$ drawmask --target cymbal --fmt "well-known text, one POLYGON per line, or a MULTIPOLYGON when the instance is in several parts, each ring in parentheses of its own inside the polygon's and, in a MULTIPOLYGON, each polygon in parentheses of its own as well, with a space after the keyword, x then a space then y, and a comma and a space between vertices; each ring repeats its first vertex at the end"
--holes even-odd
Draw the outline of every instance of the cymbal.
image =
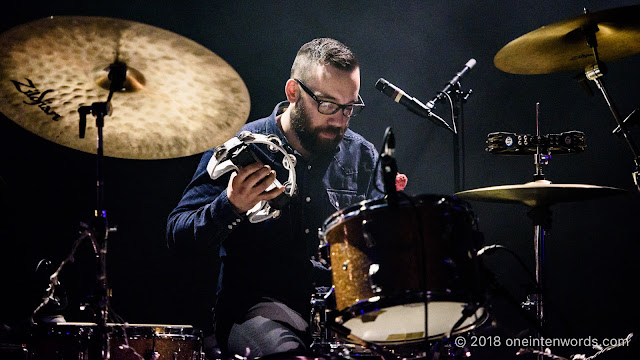
POLYGON ((509 203, 522 203, 530 207, 547 206, 561 202, 572 202, 592 199, 609 196, 617 195, 626 192, 626 190, 617 188, 601 186, 578 184, 554 184, 546 180, 535 181, 517 185, 506 185, 489 187, 463 191, 456 193, 455 196, 462 199, 490 202, 509 203))
POLYGON ((593 52, 587 43, 586 38, 581 28, 590 25, 596 25, 599 30, 596 32, 597 46, 600 61, 605 62, 611 61, 640 53, 640 5, 636 5, 584 14, 576 17, 539 28, 522 36, 510 42, 497 52, 494 58, 494 63, 497 68, 508 73, 519 74, 544 74, 562 71, 584 70, 586 66, 596 64, 593 52))
POLYGON ((122 91, 115 92, 111 101, 113 113, 106 117, 103 130, 104 156, 134 159, 162 159, 186 156, 203 152, 228 140, 247 122, 250 106, 248 90, 237 72, 221 58, 200 44, 172 32, 148 25, 125 20, 101 17, 68 17, 62 16, 41 19, 12 28, 0 35, 0 112, 30 132, 61 145, 89 153, 96 153, 96 123, 90 115, 87 119, 86 137, 81 139, 78 134, 79 119, 78 108, 107 100, 110 82, 107 77, 110 65, 117 60, 128 66, 127 78, 122 91))

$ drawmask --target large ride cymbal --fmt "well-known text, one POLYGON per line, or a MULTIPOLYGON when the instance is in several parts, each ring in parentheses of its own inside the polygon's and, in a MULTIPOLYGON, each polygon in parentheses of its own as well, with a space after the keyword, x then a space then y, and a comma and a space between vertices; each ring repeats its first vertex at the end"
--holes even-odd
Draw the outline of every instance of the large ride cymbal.
POLYGON ((86 152, 96 153, 96 125, 91 116, 87 119, 86 137, 81 139, 78 134, 79 119, 78 108, 107 100, 110 81, 107 77, 110 65, 117 60, 126 64, 128 68, 124 89, 114 94, 111 103, 114 112, 105 118, 104 131, 104 155, 119 158, 142 159, 162 159, 186 156, 203 152, 224 142, 234 135, 247 121, 250 106, 248 90, 240 77, 233 68, 213 52, 191 40, 171 32, 152 26, 125 20, 100 17, 49 17, 18 26, 0 34, 0 112, 21 126, 37 135, 61 145, 86 152))
POLYGON ((621 194, 627 190, 617 188, 601 186, 578 184, 554 184, 546 180, 538 180, 532 182, 516 185, 505 185, 469 190, 456 193, 455 196, 462 199, 490 202, 509 203, 522 203, 530 207, 547 206, 561 202, 571 202, 580 201, 621 194))
POLYGON ((640 53, 640 5, 630 6, 590 13, 542 27, 518 38, 505 45, 495 56, 494 63, 497 68, 508 73, 519 74, 544 74, 562 71, 584 70, 585 67, 596 63, 592 49, 587 43, 584 31, 590 26, 597 26, 598 31, 595 33, 600 61, 607 62, 640 53))

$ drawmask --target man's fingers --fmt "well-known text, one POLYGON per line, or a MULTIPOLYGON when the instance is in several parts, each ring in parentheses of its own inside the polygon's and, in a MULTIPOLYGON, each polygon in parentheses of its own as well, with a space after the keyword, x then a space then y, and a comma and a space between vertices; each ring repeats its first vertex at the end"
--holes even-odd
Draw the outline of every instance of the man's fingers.
POLYGON ((260 195, 261 200, 270 200, 275 198, 279 195, 284 192, 285 188, 284 186, 280 186, 278 187, 274 187, 274 188, 267 191, 265 191, 260 195))
POLYGON ((239 169, 238 174, 238 181, 243 182, 250 176, 254 174, 256 172, 262 169, 264 166, 263 164, 259 162, 255 162, 239 169))
MULTIPOLYGON (((270 182, 267 178, 271 177, 275 178, 275 172, 271 170, 271 168, 267 165, 254 172, 245 179, 245 181, 247 188, 255 188, 259 187, 264 182, 268 182, 268 184, 273 183, 273 178, 270 182)), ((259 192, 262 192, 267 187, 263 187, 259 192)))
POLYGON ((266 190, 272 184, 273 184, 276 178, 276 174, 275 171, 271 170, 266 176, 260 179, 259 180, 253 187, 253 191, 257 194, 259 194, 266 190))

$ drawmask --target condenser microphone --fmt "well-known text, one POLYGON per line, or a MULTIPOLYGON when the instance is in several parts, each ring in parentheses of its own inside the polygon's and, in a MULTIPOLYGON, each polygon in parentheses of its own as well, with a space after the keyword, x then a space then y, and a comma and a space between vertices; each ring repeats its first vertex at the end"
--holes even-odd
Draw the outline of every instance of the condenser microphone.
POLYGON ((421 117, 429 119, 437 125, 447 129, 452 130, 448 124, 441 118, 431 112, 429 108, 418 100, 408 95, 401 89, 390 83, 383 78, 379 78, 375 85, 376 89, 392 99, 396 102, 402 105, 415 114, 421 117))
POLYGON ((392 99, 396 102, 406 107, 410 111, 422 117, 426 118, 430 116, 430 112, 428 108, 422 103, 418 100, 408 95, 402 90, 394 85, 390 83, 383 78, 380 78, 375 85, 376 89, 380 91, 392 99))
POLYGON ((448 82, 446 84, 442 91, 438 92, 436 96, 425 105, 429 110, 433 109, 435 107, 435 103, 443 97, 443 94, 447 92, 452 87, 456 86, 462 76, 476 65, 476 59, 470 58, 465 65, 461 71, 459 72, 448 82))

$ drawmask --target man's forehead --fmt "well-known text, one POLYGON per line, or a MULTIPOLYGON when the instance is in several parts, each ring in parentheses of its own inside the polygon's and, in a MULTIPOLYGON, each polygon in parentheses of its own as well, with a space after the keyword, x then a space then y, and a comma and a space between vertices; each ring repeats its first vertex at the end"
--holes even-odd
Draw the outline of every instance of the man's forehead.
POLYGON ((314 87, 313 90, 318 96, 322 96, 328 99, 336 99, 337 91, 346 91, 353 92, 350 97, 356 96, 359 91, 360 85, 360 76, 359 67, 352 70, 342 70, 329 65, 320 65, 315 67, 311 73, 312 75, 309 80, 310 85, 314 87))

